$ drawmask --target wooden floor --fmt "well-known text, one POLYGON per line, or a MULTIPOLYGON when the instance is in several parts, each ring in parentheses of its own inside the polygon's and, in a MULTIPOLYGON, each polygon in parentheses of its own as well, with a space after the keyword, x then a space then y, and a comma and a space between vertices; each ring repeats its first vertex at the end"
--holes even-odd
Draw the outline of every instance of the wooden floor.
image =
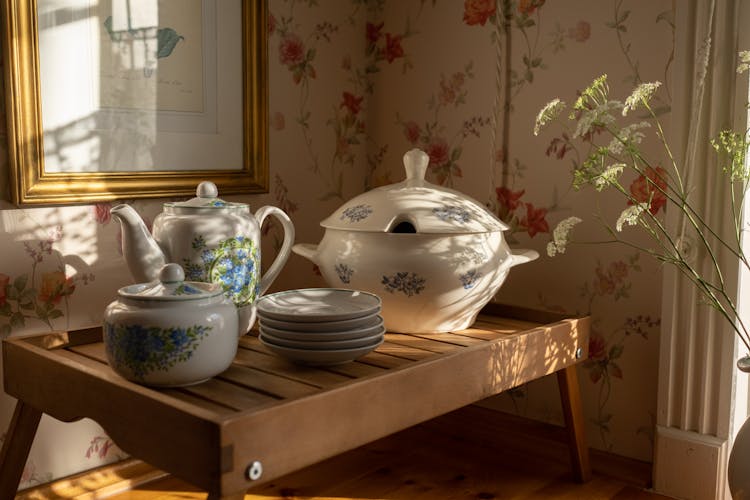
MULTIPOLYGON (((467 499, 633 499, 654 500, 668 498, 647 491, 651 465, 636 461, 615 459, 610 455, 593 452, 591 459, 595 477, 587 484, 577 484, 572 480, 564 434, 561 429, 510 416, 476 406, 471 406, 406 430, 249 491, 244 500, 297 499, 386 499, 390 500, 467 499)), ((136 476, 128 479, 130 490, 122 491, 126 481, 100 478, 98 488, 90 477, 28 492, 18 499, 86 499, 107 498, 115 500, 171 500, 206 499, 206 494, 183 482, 142 464, 136 464, 128 474, 136 476)), ((282 443, 278 446, 294 446, 294 443, 282 443)))

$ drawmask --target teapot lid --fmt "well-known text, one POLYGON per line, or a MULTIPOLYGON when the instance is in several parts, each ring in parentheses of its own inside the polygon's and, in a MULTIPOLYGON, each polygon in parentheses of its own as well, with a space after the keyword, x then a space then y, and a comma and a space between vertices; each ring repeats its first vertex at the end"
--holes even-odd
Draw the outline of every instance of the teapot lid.
POLYGON ((196 189, 196 197, 190 199, 186 201, 174 202, 169 202, 164 204, 164 208, 171 209, 247 209, 248 205, 244 203, 229 202, 218 198, 218 188, 213 182, 207 181, 200 182, 196 189))
POLYGON ((507 225, 475 200, 455 190, 432 184, 424 179, 430 156, 417 148, 407 152, 403 158, 407 178, 401 182, 377 188, 354 197, 321 222, 322 227, 355 231, 424 233, 433 234, 456 233, 482 233, 509 230, 507 225))
POLYGON ((223 290, 220 284, 213 283, 195 282, 186 281, 183 269, 179 264, 169 263, 162 267, 157 281, 126 286, 118 290, 119 296, 130 299, 156 301, 180 301, 210 298, 222 294, 223 290))

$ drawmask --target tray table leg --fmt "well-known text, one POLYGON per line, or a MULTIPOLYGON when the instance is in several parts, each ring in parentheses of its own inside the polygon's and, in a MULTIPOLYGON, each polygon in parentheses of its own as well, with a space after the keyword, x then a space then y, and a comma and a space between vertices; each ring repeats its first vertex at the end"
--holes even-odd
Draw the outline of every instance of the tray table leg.
POLYGON ((574 477, 579 482, 585 482, 591 479, 591 471, 589 459, 589 453, 584 430, 584 419, 577 375, 576 364, 557 371, 557 376, 562 405, 567 431, 574 477))
POLYGON ((41 411, 19 400, 16 404, 15 410, 0 454, 0 499, 14 498, 16 493, 27 458, 42 415, 41 411))

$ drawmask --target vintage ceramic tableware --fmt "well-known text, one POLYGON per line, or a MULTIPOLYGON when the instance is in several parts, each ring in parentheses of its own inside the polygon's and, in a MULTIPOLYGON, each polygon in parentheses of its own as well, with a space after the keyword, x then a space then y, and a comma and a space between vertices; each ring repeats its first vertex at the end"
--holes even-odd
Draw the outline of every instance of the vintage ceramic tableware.
POLYGON ((274 344, 260 337, 260 342, 271 351, 293 362, 313 366, 331 366, 350 362, 365 355, 378 347, 383 341, 382 339, 370 345, 362 347, 347 349, 317 350, 289 348, 274 344))
POLYGON ((258 300, 256 304, 258 313, 261 317, 291 322, 322 322, 346 320, 370 315, 379 312, 381 308, 381 300, 377 295, 357 290, 326 288, 312 288, 278 292, 265 296, 258 300))
MULTIPOLYGON (((260 318, 259 323, 261 329, 266 332, 275 337, 291 340, 312 341, 341 340, 361 338, 373 335, 384 329, 384 324, 382 319, 379 315, 375 315, 375 321, 368 325, 354 327, 350 329, 336 330, 307 331, 278 328, 268 325, 266 318, 260 318)), ((305 326, 307 324, 301 323, 297 323, 297 325, 305 326)), ((309 323, 317 325, 319 323, 309 323)))
POLYGON ((403 155, 407 178, 403 182, 374 189, 352 199, 320 223, 326 231, 319 245, 299 244, 292 250, 315 263, 330 286, 363 290, 379 295, 382 300, 382 313, 388 331, 411 333, 418 332, 444 332, 467 328, 474 322, 479 311, 496 293, 506 278, 511 267, 536 259, 539 254, 533 250, 510 250, 502 234, 508 227, 479 203, 457 191, 429 183, 424 179, 429 160, 427 154, 419 150, 412 150, 403 155))
POLYGON ((207 379, 225 370, 231 363, 237 351, 238 339, 238 315, 236 309, 219 284, 184 281, 184 270, 177 264, 171 263, 163 267, 158 281, 127 286, 118 290, 118 298, 107 307, 104 314, 103 337, 107 359, 113 370, 128 379, 141 384, 165 387, 191 385, 207 379))
POLYGON ((373 335, 349 339, 321 340, 290 340, 285 338, 274 336, 260 327, 260 333, 259 338, 279 346, 300 349, 323 350, 344 349, 348 349, 367 346, 384 339, 385 328, 381 327, 378 332, 373 335))
POLYGON ((283 330, 299 332, 337 332, 361 328, 372 327, 382 322, 382 318, 378 312, 369 315, 345 320, 323 321, 310 322, 302 321, 284 321, 266 317, 259 318, 260 323, 264 326, 283 330))
POLYGON ((252 306, 256 299, 266 291, 277 276, 288 258, 294 238, 294 227, 288 216, 277 207, 263 206, 252 215, 247 204, 228 202, 219 199, 216 185, 210 182, 203 182, 198 185, 195 198, 182 202, 171 202, 163 204, 163 211, 153 222, 153 237, 135 209, 125 204, 114 206, 110 212, 121 223, 123 253, 130 271, 137 282, 147 282, 156 279, 161 268, 168 261, 182 265, 189 280, 219 283, 238 308, 240 315, 240 328, 243 333, 247 332, 254 322, 255 311, 252 306), (284 240, 275 260, 261 277, 260 228, 268 215, 274 216, 280 223, 284 231, 284 240))

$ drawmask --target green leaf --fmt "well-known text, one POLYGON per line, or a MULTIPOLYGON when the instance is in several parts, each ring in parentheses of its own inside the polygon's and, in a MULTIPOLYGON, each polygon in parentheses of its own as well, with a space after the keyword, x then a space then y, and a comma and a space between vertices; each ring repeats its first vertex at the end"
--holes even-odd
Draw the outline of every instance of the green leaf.
POLYGON ((461 156, 462 152, 462 148, 460 147, 456 147, 451 153, 451 161, 457 161, 461 156))
POLYGON ((171 28, 162 28, 157 30, 157 54, 156 52, 157 59, 168 57, 173 51, 178 42, 184 39, 184 37, 177 34, 175 30, 171 28))
POLYGON ((622 344, 615 344, 610 348, 609 355, 610 360, 619 359, 617 358, 621 357, 624 351, 624 345, 622 344))
POLYGON ((49 313, 48 318, 49 319, 53 319, 61 317, 64 315, 62 311, 58 309, 54 309, 49 313))
POLYGON ((33 303, 19 303, 19 308, 25 310, 34 310, 35 306, 33 303))
POLYGON ((20 295, 18 290, 14 287, 8 287, 6 292, 7 294, 7 299, 15 301, 18 300, 19 295, 20 295))
POLYGON ((25 274, 16 278, 13 285, 16 290, 21 291, 26 287, 28 280, 28 276, 29 275, 25 274))
POLYGON ((32 289, 28 289, 28 290, 23 291, 20 295, 18 300, 20 304, 33 304, 36 295, 36 291, 32 289))
POLYGON ((619 17, 617 21, 618 23, 622 23, 626 21, 628 18, 631 12, 630 10, 625 10, 627 11, 623 11, 621 16, 619 17))
POLYGON ((6 302, 5 304, 0 305, 0 315, 5 316, 10 316, 12 312, 12 310, 10 304, 6 302))

